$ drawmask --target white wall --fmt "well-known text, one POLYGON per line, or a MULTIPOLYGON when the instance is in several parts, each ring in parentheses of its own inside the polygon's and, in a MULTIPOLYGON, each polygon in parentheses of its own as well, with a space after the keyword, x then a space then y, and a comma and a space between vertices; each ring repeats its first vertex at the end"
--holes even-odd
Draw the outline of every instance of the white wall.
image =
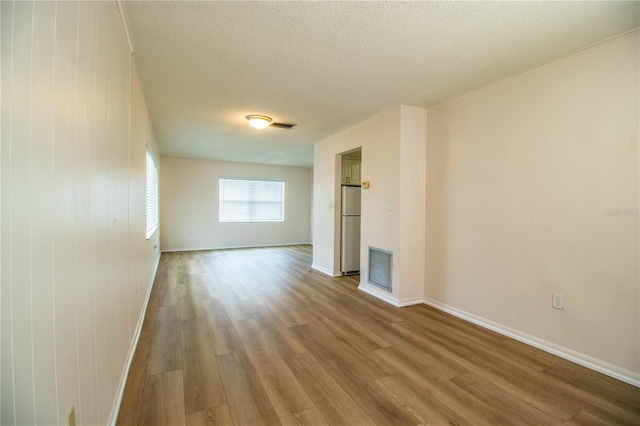
POLYGON ((145 240, 145 143, 154 143, 145 104, 115 2, 1 2, 2 40, 1 227, 1 405, 0 424, 66 424, 66 413, 74 405, 77 424, 106 424, 111 418, 135 334, 158 259, 158 232, 149 240, 145 240))
POLYGON ((631 379, 640 380, 639 202, 639 36, 637 32, 587 49, 427 110, 427 195, 425 295, 432 300, 489 321, 631 379), (551 296, 555 292, 564 294, 564 310, 551 309, 551 296), (619 210, 619 217, 607 215, 607 211, 619 210))
POLYGON ((392 108, 350 128, 316 143, 314 149, 314 192, 313 215, 314 244, 313 267, 327 274, 336 276, 340 274, 340 211, 340 154, 362 146, 362 181, 370 181, 370 189, 362 191, 361 224, 361 288, 379 295, 396 304, 422 298, 423 276, 424 243, 420 234, 424 234, 424 156, 425 110, 402 105, 392 108), (390 295, 367 283, 368 271, 368 246, 394 251, 394 261, 392 291, 390 295))
POLYGON ((310 228, 310 211, 311 195, 309 189, 311 184, 312 172, 311 168, 262 165, 255 164, 167 157, 162 157, 160 174, 161 234, 161 245, 163 250, 188 250, 309 243, 311 235, 310 228), (218 177, 242 177, 285 180, 285 222, 249 223, 220 223, 218 219, 218 177))
POLYGON ((398 303, 404 305, 420 302, 423 296, 424 277, 425 239, 425 183, 426 147, 425 143, 426 133, 426 113, 425 109, 401 105, 400 170, 399 193, 400 210, 399 243, 402 255, 397 259, 400 286, 398 290, 398 303))
POLYGON ((313 237, 314 246, 313 259, 313 266, 329 275, 340 275, 339 207, 340 187, 340 154, 362 146, 362 158, 361 179, 370 181, 372 188, 363 191, 361 211, 361 274, 365 274, 367 245, 371 245, 388 250, 396 248, 396 229, 398 225, 396 210, 387 211, 387 201, 398 204, 397 185, 399 173, 399 163, 400 111, 399 106, 379 114, 368 120, 314 144, 313 237))

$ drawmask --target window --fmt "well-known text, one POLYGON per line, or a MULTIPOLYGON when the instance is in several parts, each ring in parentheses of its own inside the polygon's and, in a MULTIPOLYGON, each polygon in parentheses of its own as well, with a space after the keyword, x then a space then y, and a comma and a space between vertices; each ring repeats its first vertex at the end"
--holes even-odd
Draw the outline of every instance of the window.
POLYGON ((159 226, 158 192, 158 168, 149 149, 147 147, 146 156, 146 239, 149 239, 159 226))
POLYGON ((284 221, 284 181, 255 180, 237 178, 233 179, 227 178, 219 178, 219 222, 261 222, 284 221))

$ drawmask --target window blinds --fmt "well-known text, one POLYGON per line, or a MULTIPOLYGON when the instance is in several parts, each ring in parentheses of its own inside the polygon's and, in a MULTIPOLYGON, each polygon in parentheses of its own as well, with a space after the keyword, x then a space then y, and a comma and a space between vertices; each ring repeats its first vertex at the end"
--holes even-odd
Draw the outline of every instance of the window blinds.
POLYGON ((158 168, 148 148, 146 154, 146 237, 148 240, 159 226, 158 192, 158 168))
POLYGON ((219 222, 261 222, 284 221, 284 181, 279 181, 219 178, 219 222))

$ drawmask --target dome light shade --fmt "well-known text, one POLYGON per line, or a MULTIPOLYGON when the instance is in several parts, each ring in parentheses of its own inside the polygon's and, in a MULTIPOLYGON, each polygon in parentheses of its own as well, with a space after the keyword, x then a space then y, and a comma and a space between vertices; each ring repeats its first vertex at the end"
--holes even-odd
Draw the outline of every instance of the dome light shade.
POLYGON ((271 125, 273 121, 274 120, 270 117, 262 115, 247 115, 246 118, 249 122, 250 125, 258 130, 263 129, 271 125))

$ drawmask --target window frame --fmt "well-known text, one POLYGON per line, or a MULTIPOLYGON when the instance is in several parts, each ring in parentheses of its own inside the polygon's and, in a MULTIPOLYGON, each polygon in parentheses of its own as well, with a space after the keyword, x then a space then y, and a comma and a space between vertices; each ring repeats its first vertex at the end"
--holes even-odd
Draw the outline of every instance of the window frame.
POLYGON ((146 239, 149 240, 157 230, 159 227, 159 168, 150 148, 146 146, 145 167, 145 221, 146 239), (150 220, 155 222, 150 224, 150 220), (150 197, 151 201, 152 205, 150 205, 150 197))
MULTIPOLYGON (((218 181, 218 223, 276 223, 285 221, 286 183, 284 179, 268 178, 236 177, 219 176, 218 181), (245 181, 257 183, 262 182, 276 183, 281 184, 281 189, 282 193, 281 198, 281 219, 265 220, 253 220, 253 213, 251 216, 250 220, 223 220, 223 204, 226 200, 223 200, 223 192, 222 187, 223 181, 245 181)), ((251 205, 258 203, 252 199, 243 202, 251 203, 251 205)), ((251 209, 252 213, 255 210, 251 209)))

